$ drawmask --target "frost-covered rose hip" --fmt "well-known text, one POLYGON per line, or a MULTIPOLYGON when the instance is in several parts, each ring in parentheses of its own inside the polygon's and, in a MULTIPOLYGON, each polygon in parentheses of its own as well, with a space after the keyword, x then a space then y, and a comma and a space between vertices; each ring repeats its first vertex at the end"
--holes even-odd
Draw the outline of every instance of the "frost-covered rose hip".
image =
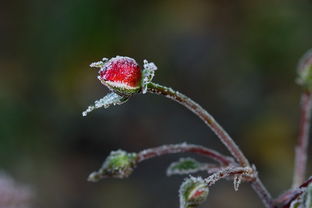
MULTIPOLYGON (((139 66, 135 60, 131 58, 122 56, 117 56, 107 61, 102 63, 100 66, 99 74, 98 78, 102 83, 118 93, 125 94, 131 94, 139 91, 141 87, 141 82, 142 74, 141 70, 139 66)), ((96 63, 90 66, 96 66, 96 63)))
POLYGON ((100 68, 98 78, 102 84, 106 85, 112 92, 108 94, 99 100, 95 101, 94 105, 89 106, 82 114, 84 116, 94 110, 102 107, 107 108, 113 105, 119 105, 125 102, 133 95, 142 92, 144 95, 147 91, 147 86, 152 80, 157 69, 156 65, 152 62, 148 62, 147 60, 144 60, 143 65, 143 71, 139 66, 135 60, 131 58, 123 56, 117 56, 110 59, 104 58, 100 61, 92 63, 90 67, 100 68))

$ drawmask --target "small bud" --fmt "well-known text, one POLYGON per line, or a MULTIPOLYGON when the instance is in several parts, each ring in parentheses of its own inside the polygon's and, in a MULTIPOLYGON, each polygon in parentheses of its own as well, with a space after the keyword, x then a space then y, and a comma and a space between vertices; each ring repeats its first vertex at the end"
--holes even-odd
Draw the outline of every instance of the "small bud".
POLYGON ((201 170, 202 164, 194 159, 190 158, 180 158, 180 160, 176 162, 171 163, 167 170, 167 174, 168 176, 175 175, 180 174, 178 175, 184 174, 188 174, 197 172, 201 170))
POLYGON ((298 65, 298 75, 297 82, 300 86, 301 85, 307 89, 307 90, 312 91, 312 49, 308 50, 301 59, 298 65))
POLYGON ((207 183, 200 177, 196 178, 191 176, 190 178, 185 179, 185 180, 182 184, 179 191, 180 203, 180 208, 190 208, 195 207, 199 205, 205 201, 208 195, 209 191, 209 189, 207 183))
POLYGON ((312 184, 310 184, 305 188, 303 188, 303 191, 301 195, 300 195, 292 201, 291 202, 289 208, 312 208, 312 184))
POLYGON ((94 172, 89 175, 88 181, 96 182, 103 178, 111 177, 116 178, 125 178, 129 176, 133 171, 134 167, 136 166, 137 160, 137 154, 135 153, 128 153, 122 150, 118 150, 116 151, 112 151, 108 157, 107 157, 102 166, 100 170, 94 172))
POLYGON ((105 59, 104 58, 103 62, 96 62, 90 65, 93 67, 100 67, 98 78, 101 82, 112 90, 122 95, 130 95, 137 92, 141 89, 141 83, 142 73, 140 67, 134 59, 127 57, 119 56, 114 57, 109 60, 105 59))
POLYGON ((308 184, 310 185, 306 188, 303 199, 305 207, 306 208, 312 208, 312 184, 308 184))
POLYGON ((302 205, 302 204, 301 200, 293 200, 290 204, 289 208, 303 208, 302 205))

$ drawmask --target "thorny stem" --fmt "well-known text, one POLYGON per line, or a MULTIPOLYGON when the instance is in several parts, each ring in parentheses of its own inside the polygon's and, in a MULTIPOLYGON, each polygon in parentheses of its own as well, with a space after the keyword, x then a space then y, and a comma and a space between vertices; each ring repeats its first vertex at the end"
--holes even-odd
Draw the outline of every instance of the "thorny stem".
MULTIPOLYGON (((223 143, 238 162, 242 167, 246 167, 250 166, 250 163, 234 141, 228 134, 209 113, 198 104, 183 94, 170 88, 154 83, 149 83, 147 87, 147 91, 151 93, 163 95, 181 104, 187 108, 203 120, 206 125, 208 125, 223 143)), ((264 204, 268 208, 272 208, 272 200, 270 195, 256 174, 256 180, 252 182, 252 187, 257 193, 260 197, 264 204)))
POLYGON ((141 162, 148 159, 159 156, 169 154, 187 152, 196 153, 201 155, 206 156, 218 162, 223 166, 227 166, 234 163, 234 160, 230 157, 225 156, 211 149, 206 148, 198 145, 195 145, 183 143, 179 144, 165 145, 157 147, 144 150, 138 153, 138 162, 141 162))
POLYGON ((301 101, 301 114, 299 130, 298 141, 297 145, 295 149, 295 164, 293 182, 293 188, 297 187, 301 184, 302 184, 305 178, 306 167, 307 161, 307 153, 309 138, 310 121, 311 117, 312 97, 312 93, 307 91, 302 94, 301 101))

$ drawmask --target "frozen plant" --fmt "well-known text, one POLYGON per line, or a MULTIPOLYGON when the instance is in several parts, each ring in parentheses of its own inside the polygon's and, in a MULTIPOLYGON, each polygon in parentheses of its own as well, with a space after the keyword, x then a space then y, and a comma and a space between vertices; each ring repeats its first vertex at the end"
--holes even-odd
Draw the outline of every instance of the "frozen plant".
POLYGON ((301 103, 301 118, 299 128, 298 144, 295 150, 296 154, 293 183, 293 187, 286 191, 275 199, 273 199, 261 180, 255 165, 251 164, 239 147, 230 136, 208 112, 197 103, 185 95, 171 88, 152 82, 157 67, 154 63, 144 60, 143 69, 141 69, 139 65, 134 59, 127 57, 119 56, 109 59, 105 58, 101 61, 93 63, 89 66, 95 67, 100 69, 98 79, 112 91, 110 93, 90 106, 83 113, 83 117, 95 109, 102 107, 106 108, 113 105, 120 105, 136 94, 141 94, 150 93, 164 96, 179 103, 191 111, 203 121, 216 135, 229 151, 232 156, 227 156, 216 151, 202 146, 186 143, 165 145, 143 150, 137 153, 131 153, 121 150, 114 151, 108 156, 100 169, 90 174, 88 180, 94 182, 98 181, 103 178, 113 177, 118 178, 125 178, 129 176, 138 164, 148 159, 168 154, 181 153, 185 152, 199 154, 211 159, 216 162, 212 163, 199 162, 191 158, 183 158, 171 164, 167 170, 167 175, 186 174, 186 175, 200 171, 206 172, 207 176, 203 177, 198 177, 188 176, 181 185, 179 190, 180 208, 190 208, 198 206, 205 201, 212 186, 221 179, 233 180, 234 190, 238 192, 239 186, 242 182, 249 183, 260 198, 265 208, 312 208, 312 177, 306 179, 305 175, 306 169, 312 99, 312 51, 308 51, 303 57, 298 66, 298 74, 297 83, 303 87, 301 103))

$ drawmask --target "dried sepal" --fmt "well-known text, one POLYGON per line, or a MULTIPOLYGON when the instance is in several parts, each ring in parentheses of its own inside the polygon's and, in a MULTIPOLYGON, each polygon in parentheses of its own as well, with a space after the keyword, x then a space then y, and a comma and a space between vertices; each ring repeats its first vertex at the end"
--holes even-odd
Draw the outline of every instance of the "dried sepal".
POLYGON ((89 175, 88 180, 89 181, 96 182, 103 178, 111 177, 116 178, 125 178, 129 176, 133 171, 137 163, 137 154, 135 153, 129 153, 125 151, 121 150, 116 150, 118 151, 112 151, 108 157, 107 157, 102 166, 99 170, 94 172, 89 175))
POLYGON ((142 92, 144 95, 147 91, 147 86, 152 80, 155 74, 156 69, 157 71, 157 67, 153 62, 149 62, 146 60, 144 60, 144 64, 143 66, 144 68, 142 72, 142 81, 141 79, 142 92))
POLYGON ((208 195, 209 191, 208 185, 205 182, 203 178, 199 177, 194 177, 190 176, 190 177, 185 179, 183 183, 181 185, 179 191, 180 204, 180 208, 191 208, 196 207, 205 201, 208 195))
POLYGON ((94 105, 89 106, 82 114, 84 116, 88 116, 86 115, 94 110, 102 107, 107 108, 111 106, 112 105, 119 105, 125 103, 128 99, 128 97, 126 96, 122 96, 117 94, 113 92, 111 92, 99 100, 96 100, 94 104, 94 105))
POLYGON ((180 158, 178 161, 171 163, 166 172, 167 174, 167 176, 176 175, 180 175, 194 173, 202 170, 206 167, 201 163, 192 158, 180 158))

